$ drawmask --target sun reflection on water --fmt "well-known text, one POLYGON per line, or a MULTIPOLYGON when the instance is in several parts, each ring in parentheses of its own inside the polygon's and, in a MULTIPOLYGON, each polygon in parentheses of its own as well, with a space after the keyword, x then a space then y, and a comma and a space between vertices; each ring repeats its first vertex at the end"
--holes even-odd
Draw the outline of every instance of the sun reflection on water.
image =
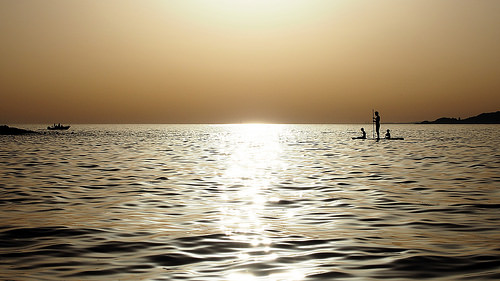
MULTIPOLYGON (((272 281, 296 281, 303 280, 305 276, 300 270, 291 270, 289 271, 281 273, 273 274, 272 274, 265 279, 265 280, 272 281)), ((250 281, 263 280, 250 274, 246 273, 232 273, 227 276, 227 280, 230 281, 250 281)))
POLYGON ((260 217, 265 211, 265 202, 280 200, 274 195, 270 199, 268 190, 272 185, 274 178, 273 172, 285 167, 280 160, 281 146, 279 136, 284 125, 264 124, 244 124, 242 125, 231 125, 232 141, 235 143, 222 178, 225 183, 225 192, 220 196, 223 202, 236 202, 240 204, 232 204, 222 205, 220 209, 221 214, 220 225, 223 231, 233 239, 249 241, 255 241, 255 237, 249 238, 248 234, 262 234, 267 226, 261 222, 260 217))
MULTIPOLYGON (((272 249, 272 240, 266 232, 270 227, 263 218, 270 215, 266 205, 280 200, 279 194, 273 193, 272 187, 277 181, 276 173, 286 169, 286 164, 281 160, 282 146, 280 138, 284 125, 256 124, 247 124, 243 125, 230 125, 231 137, 234 145, 221 179, 225 184, 220 198, 221 202, 219 224, 221 231, 233 240, 250 244, 251 248, 241 249, 236 258, 242 263, 270 262, 280 257, 272 249)), ((285 271, 267 276, 266 280, 300 280, 304 277, 296 271, 285 271)), ((255 276, 243 270, 242 272, 233 272, 227 276, 227 280, 258 280, 255 276)))

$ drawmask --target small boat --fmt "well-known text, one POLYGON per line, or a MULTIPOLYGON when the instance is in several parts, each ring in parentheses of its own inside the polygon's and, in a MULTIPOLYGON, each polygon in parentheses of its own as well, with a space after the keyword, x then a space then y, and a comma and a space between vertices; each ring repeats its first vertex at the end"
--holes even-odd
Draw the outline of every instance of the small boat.
POLYGON ((47 129, 50 130, 67 130, 71 127, 69 126, 70 125, 66 126, 59 124, 55 124, 52 126, 48 126, 47 129))

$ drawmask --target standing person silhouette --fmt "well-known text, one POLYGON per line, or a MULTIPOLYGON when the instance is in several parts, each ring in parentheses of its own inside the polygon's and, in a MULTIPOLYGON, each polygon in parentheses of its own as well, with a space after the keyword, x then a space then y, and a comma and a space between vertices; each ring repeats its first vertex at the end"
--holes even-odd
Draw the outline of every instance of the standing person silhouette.
POLYGON ((374 116, 373 120, 375 123, 377 138, 378 141, 380 138, 380 116, 378 111, 375 111, 375 118, 374 116))

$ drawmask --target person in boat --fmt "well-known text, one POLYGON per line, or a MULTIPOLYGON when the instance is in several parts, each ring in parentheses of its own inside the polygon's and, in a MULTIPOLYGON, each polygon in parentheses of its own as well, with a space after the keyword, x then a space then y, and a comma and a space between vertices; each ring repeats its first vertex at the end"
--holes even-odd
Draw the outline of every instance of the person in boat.
POLYGON ((375 118, 374 116, 373 120, 375 123, 377 138, 378 139, 380 139, 380 116, 378 111, 375 111, 375 118))
POLYGON ((387 131, 385 135, 386 140, 387 139, 390 139, 391 137, 390 131, 388 128, 387 131))

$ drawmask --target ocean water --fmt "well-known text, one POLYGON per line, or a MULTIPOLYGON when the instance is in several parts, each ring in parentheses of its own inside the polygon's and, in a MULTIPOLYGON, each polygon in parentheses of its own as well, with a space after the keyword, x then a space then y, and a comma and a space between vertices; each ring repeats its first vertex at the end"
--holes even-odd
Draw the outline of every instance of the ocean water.
MULTIPOLYGON (((404 136, 404 141, 350 140, 359 133, 360 125, 75 125, 68 131, 29 136, 0 136, 0 280, 7 280, 284 280, 500 280, 500 129, 499 125, 385 125, 382 129, 390 128, 393 136, 404 136)), ((39 125, 21 127, 42 130, 39 125)), ((370 135, 371 125, 364 125, 370 135)))

